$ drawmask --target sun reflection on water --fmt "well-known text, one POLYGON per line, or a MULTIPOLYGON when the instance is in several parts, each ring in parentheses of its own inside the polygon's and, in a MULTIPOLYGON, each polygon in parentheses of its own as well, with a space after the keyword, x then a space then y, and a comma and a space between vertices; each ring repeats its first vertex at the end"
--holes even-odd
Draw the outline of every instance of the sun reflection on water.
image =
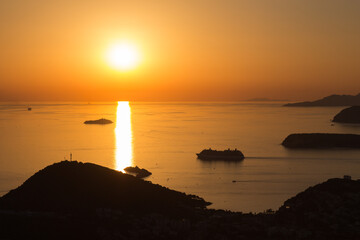
POLYGON ((131 110, 129 102, 118 102, 116 117, 115 138, 115 166, 116 170, 123 171, 124 168, 132 165, 133 152, 132 151, 132 140, 131 117, 131 110))

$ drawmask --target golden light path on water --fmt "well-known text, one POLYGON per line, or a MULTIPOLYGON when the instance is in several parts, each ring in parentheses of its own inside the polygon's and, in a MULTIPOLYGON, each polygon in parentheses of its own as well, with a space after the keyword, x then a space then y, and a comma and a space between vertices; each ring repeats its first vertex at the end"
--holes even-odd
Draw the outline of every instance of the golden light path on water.
POLYGON ((123 171, 124 168, 132 165, 133 152, 132 151, 132 139, 131 116, 131 110, 129 102, 118 102, 116 117, 115 138, 115 170, 123 171))

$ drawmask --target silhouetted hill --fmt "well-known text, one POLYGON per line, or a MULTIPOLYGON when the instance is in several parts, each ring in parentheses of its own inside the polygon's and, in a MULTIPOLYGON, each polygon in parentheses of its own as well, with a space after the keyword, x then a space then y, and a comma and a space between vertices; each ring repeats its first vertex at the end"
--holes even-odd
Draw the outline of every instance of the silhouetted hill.
POLYGON ((282 145, 288 148, 360 148, 360 135, 352 134, 341 134, 319 133, 303 133, 299 134, 291 134, 285 138, 285 139, 282 143, 282 145))
POLYGON ((354 96, 352 95, 334 95, 328 96, 319 100, 313 101, 309 101, 294 103, 288 103, 283 106, 294 107, 300 106, 299 107, 321 106, 351 106, 360 105, 360 94, 359 94, 354 96))
POLYGON ((294 228, 307 230, 303 232, 309 235, 307 239, 316 239, 316 235, 321 231, 323 235, 320 239, 326 239, 326 235, 331 239, 359 239, 360 233, 360 180, 355 181, 348 179, 330 179, 327 181, 309 188, 286 201, 282 207, 281 206, 277 213, 281 221, 289 225, 289 229, 294 228))
POLYGON ((275 239, 360 239, 360 182, 348 179, 332 179, 312 187, 290 199, 276 212, 269 210, 263 213, 255 214, 206 209, 207 204, 204 200, 168 189, 95 164, 63 161, 47 167, 29 178, 23 185, 0 198, 0 239, 95 239, 99 240, 116 239, 250 239, 254 240, 275 239))
POLYGON ((360 106, 354 106, 344 109, 334 117, 333 122, 348 123, 360 123, 360 106))
POLYGON ((106 208, 120 210, 124 212, 139 213, 157 213, 181 215, 190 212, 196 208, 203 208, 209 204, 199 197, 171 190, 166 188, 108 168, 89 163, 84 163, 73 161, 64 161, 49 166, 38 172, 28 179, 19 187, 0 198, 0 209, 6 209, 56 212, 93 211, 100 208, 106 208))

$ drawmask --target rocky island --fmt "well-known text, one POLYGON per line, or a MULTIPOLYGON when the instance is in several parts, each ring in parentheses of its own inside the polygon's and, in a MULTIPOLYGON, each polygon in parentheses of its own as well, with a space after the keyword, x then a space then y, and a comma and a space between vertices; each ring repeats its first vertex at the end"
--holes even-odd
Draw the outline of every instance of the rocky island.
POLYGON ((101 118, 102 119, 94 120, 88 120, 83 123, 85 124, 109 124, 113 123, 112 121, 107 119, 101 118))
POLYGON ((344 123, 356 123, 356 124, 360 123, 360 106, 354 106, 344 109, 340 112, 334 117, 333 122, 344 123))
POLYGON ((341 134, 319 133, 303 133, 299 134, 290 134, 282 143, 283 146, 289 148, 360 148, 360 135, 352 134, 341 134))
POLYGON ((264 240, 287 239, 360 239, 360 181, 347 176, 342 179, 330 179, 323 183, 311 187, 286 201, 278 211, 269 210, 256 214, 207 209, 209 203, 199 197, 178 192, 105 167, 89 163, 63 161, 44 168, 25 181, 21 186, 0 198, 0 231, 2 239, 95 239, 99 240, 114 239, 245 239, 264 240))
POLYGON ((144 178, 150 176, 152 173, 147 170, 143 168, 139 168, 138 166, 134 167, 130 167, 132 166, 124 168, 124 171, 128 173, 133 174, 136 176, 134 177, 140 178, 144 178))
POLYGON ((358 95, 331 95, 318 100, 313 101, 309 101, 285 104, 284 106, 291 107, 298 107, 327 106, 353 106, 360 105, 360 94, 356 94, 358 95))

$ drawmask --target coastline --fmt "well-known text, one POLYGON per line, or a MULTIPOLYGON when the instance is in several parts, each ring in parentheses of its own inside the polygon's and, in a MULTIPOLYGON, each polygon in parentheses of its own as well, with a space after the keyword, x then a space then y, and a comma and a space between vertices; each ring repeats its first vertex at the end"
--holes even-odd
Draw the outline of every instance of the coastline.
MULTIPOLYGON (((351 176, 346 176, 342 179, 332 179, 309 188, 284 202, 283 206, 276 212, 270 209, 256 214, 207 209, 206 204, 201 198, 191 195, 187 195, 200 204, 178 205, 183 210, 179 211, 175 208, 176 201, 172 203, 172 198, 165 197, 167 203, 160 208, 158 204, 154 202, 144 207, 139 199, 133 199, 131 203, 126 200, 120 205, 113 205, 112 194, 116 194, 120 191, 129 187, 146 186, 143 190, 160 201, 162 195, 166 192, 174 194, 189 203, 184 194, 179 194, 171 190, 155 190, 162 187, 110 169, 99 166, 94 164, 64 161, 47 167, 31 177, 21 186, 0 199, 0 223, 2 227, 0 232, 3 237, 11 239, 31 238, 74 239, 141 239, 145 238, 162 239, 288 239, 348 239, 360 237, 360 231, 357 225, 360 218, 360 180, 351 180, 351 176), (105 185, 116 180, 121 186, 118 190, 115 184, 112 189, 107 187, 108 194, 92 200, 93 192, 103 191, 105 185), (91 201, 85 205, 76 202, 81 195, 91 201), (72 201, 57 197, 58 188, 72 201), (70 186, 62 176, 64 171, 70 173, 66 176, 74 183, 70 186), (89 186, 82 185, 88 181, 89 177, 93 178, 89 186), (167 211, 162 210, 165 205, 170 205, 167 211), (104 176, 109 176, 108 180, 103 180, 104 176), (128 182, 126 188, 122 181, 128 182), (45 193, 40 189, 49 189, 45 193), (92 186, 99 181, 99 186, 92 186)), ((142 198, 142 203, 149 202, 149 198, 142 198)), ((130 195, 123 196, 132 199, 130 195)))

